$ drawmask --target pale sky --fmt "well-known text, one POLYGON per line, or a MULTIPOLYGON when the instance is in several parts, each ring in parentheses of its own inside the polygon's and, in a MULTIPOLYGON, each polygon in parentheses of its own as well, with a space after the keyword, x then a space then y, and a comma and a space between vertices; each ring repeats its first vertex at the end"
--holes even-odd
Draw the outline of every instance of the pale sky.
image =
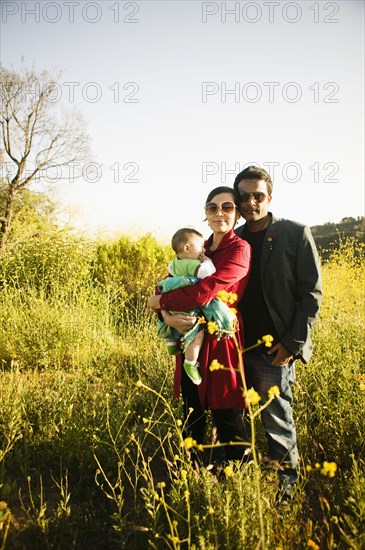
POLYGON ((1 1, 1 63, 6 67, 19 67, 22 55, 26 65, 42 70, 62 69, 58 99, 66 109, 77 108, 84 116, 91 141, 92 158, 98 169, 99 181, 91 181, 86 167, 84 180, 59 183, 56 187, 59 200, 77 210, 75 223, 86 231, 99 229, 103 232, 138 234, 148 231, 166 241, 180 226, 193 225, 208 237, 210 229, 202 222, 205 199, 211 189, 221 184, 233 185, 234 175, 249 163, 259 164, 269 171, 274 181, 272 209, 275 214, 312 225, 364 215, 364 5, 363 0, 311 1, 202 2, 198 0, 116 2, 107 0, 94 2, 80 1, 1 1))

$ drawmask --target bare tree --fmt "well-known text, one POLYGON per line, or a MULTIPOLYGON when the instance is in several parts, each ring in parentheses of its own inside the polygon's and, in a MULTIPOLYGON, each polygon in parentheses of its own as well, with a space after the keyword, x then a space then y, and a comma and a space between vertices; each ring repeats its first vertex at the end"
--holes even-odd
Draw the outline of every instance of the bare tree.
POLYGON ((35 182, 40 182, 45 179, 49 181, 51 173, 55 179, 65 177, 65 169, 75 169, 88 156, 88 142, 81 117, 76 113, 63 113, 58 97, 59 86, 56 79, 48 71, 38 72, 24 68, 17 72, 0 67, 0 92, 1 104, 0 109, 1 145, 0 166, 1 164, 0 184, 5 192, 5 200, 0 217, 0 252, 4 251, 14 214, 14 200, 17 194, 35 182))

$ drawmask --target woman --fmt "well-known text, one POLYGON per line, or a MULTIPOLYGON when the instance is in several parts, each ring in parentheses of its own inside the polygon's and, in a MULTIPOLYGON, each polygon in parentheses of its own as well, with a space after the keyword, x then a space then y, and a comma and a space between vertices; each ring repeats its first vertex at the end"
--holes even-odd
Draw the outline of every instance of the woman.
MULTIPOLYGON (((198 386, 193 384, 182 368, 182 357, 178 355, 175 376, 175 394, 178 398, 181 386, 187 420, 188 433, 199 443, 203 443, 206 420, 205 410, 210 409, 217 429, 218 438, 221 443, 245 440, 245 434, 241 409, 245 406, 241 378, 238 368, 238 355, 234 339, 222 337, 218 340, 215 334, 209 334, 206 330, 202 348, 199 355, 199 368, 203 382, 198 386), (226 368, 212 371, 209 368, 214 359, 226 368)), ((238 198, 233 189, 222 186, 214 189, 208 195, 205 206, 206 219, 213 233, 205 243, 206 254, 214 263, 216 271, 212 276, 207 277, 194 285, 172 291, 162 295, 152 295, 148 302, 149 307, 155 310, 167 310, 184 311, 201 307, 215 297, 221 289, 236 294, 238 299, 230 306, 238 309, 237 304, 242 297, 248 282, 251 256, 250 245, 234 233, 234 227, 239 217, 238 198)), ((226 447, 226 460, 242 459, 242 447, 232 445, 226 447)), ((238 312, 239 328, 236 335, 240 347, 242 347, 242 320, 238 312)), ((173 318, 164 314, 165 321, 172 326, 173 318)))

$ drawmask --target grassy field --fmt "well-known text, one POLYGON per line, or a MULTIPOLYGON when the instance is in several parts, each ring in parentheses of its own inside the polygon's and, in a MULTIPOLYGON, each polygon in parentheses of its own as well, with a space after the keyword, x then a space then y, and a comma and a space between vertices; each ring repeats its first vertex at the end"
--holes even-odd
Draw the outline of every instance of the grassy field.
POLYGON ((365 416, 364 245, 348 240, 323 265, 324 293, 323 306, 314 332, 315 352, 309 365, 298 364, 294 406, 301 457, 299 484, 290 505, 276 504, 277 478, 265 461, 265 443, 259 418, 254 420, 259 460, 239 468, 234 463, 219 480, 208 469, 195 470, 189 459, 189 446, 182 436, 181 403, 172 397, 173 358, 167 356, 163 344, 155 337, 155 319, 146 308, 146 298, 164 271, 170 252, 147 235, 134 244, 126 237, 115 243, 96 245, 69 236, 28 242, 7 251, 0 261, 0 549, 171 549, 322 549, 365 549, 365 416))

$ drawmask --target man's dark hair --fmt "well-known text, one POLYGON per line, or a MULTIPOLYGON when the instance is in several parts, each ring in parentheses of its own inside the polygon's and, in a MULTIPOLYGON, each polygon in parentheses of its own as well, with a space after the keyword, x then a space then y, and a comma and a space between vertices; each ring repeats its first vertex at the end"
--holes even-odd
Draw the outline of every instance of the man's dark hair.
POLYGON ((193 234, 198 236, 199 237, 203 238, 203 235, 199 232, 193 228, 182 228, 177 231, 176 231, 171 240, 171 245, 175 253, 177 254, 182 251, 183 246, 187 243, 189 236, 189 235, 193 234))
POLYGON ((234 188, 237 193, 238 191, 238 186, 241 181, 245 179, 252 180, 262 180, 266 182, 267 190, 269 196, 273 195, 272 194, 273 188, 273 183, 270 176, 263 168, 253 165, 246 168, 237 175, 234 182, 234 188))

